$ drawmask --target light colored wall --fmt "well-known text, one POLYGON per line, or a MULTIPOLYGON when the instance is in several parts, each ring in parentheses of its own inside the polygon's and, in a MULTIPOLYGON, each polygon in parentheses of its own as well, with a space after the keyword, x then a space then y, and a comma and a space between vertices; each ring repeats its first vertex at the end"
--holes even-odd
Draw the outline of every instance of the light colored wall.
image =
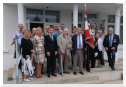
POLYGON ((72 30, 71 32, 72 28, 72 24, 71 17, 71 11, 67 10, 61 10, 61 23, 60 21, 61 24, 64 23, 65 27, 69 29, 69 34, 71 34, 72 30))

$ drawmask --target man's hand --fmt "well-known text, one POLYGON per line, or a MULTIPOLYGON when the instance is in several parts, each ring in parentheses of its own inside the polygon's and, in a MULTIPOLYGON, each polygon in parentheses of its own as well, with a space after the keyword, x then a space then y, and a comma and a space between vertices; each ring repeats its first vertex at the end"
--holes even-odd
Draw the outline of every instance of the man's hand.
POLYGON ((66 52, 62 51, 61 50, 62 54, 66 54, 64 53, 66 52))
POLYGON ((55 51, 55 55, 57 55, 57 51, 55 51))
POLYGON ((15 41, 14 44, 15 45, 16 45, 15 41))
POLYGON ((113 50, 115 50, 115 47, 110 48, 113 50))
POLYGON ((71 47, 67 46, 67 50, 68 49, 71 47))
POLYGON ((108 51, 108 47, 104 48, 107 50, 105 51, 108 51))
POLYGON ((47 56, 50 56, 50 52, 47 52, 47 56))

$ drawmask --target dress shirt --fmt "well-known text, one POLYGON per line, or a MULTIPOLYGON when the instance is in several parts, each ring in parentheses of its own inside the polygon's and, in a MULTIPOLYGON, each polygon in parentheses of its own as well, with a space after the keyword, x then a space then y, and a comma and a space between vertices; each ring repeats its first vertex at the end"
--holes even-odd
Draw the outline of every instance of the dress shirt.
POLYGON ((23 37, 23 35, 20 30, 19 30, 15 32, 12 37, 13 39, 17 39, 19 45, 21 45, 21 40, 23 37))
MULTIPOLYGON (((112 34, 111 37, 111 45, 112 47, 112 43, 114 34, 112 34)), ((109 36, 109 41, 110 39, 110 34, 109 36)))
POLYGON ((49 35, 53 42, 53 34, 51 35, 50 33, 49 35))
POLYGON ((82 35, 81 33, 80 36, 77 34, 77 49, 82 49, 83 48, 83 44, 82 35), (81 46, 80 48, 79 46, 79 39, 80 37, 81 46))

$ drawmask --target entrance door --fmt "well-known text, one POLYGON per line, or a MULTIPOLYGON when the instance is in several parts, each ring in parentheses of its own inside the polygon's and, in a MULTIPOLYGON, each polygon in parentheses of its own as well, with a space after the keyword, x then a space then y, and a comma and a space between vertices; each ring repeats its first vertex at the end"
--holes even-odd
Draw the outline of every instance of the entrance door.
POLYGON ((34 28, 41 27, 44 31, 43 26, 44 28, 43 23, 30 23, 30 29, 32 32, 32 28, 33 28, 36 27, 34 28))

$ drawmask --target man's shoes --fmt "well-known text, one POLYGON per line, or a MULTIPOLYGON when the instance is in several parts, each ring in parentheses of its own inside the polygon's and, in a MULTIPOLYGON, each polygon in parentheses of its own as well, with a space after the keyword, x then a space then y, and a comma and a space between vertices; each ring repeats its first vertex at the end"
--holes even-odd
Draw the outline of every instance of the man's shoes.
POLYGON ((74 75, 76 75, 76 72, 74 72, 74 75))
POLYGON ((50 74, 47 74, 47 77, 50 78, 50 74))
POLYGON ((83 71, 82 73, 81 71, 80 74, 84 75, 83 71))
POLYGON ((89 69, 87 69, 87 72, 89 72, 89 69))
POLYGON ((58 76, 54 73, 52 73, 53 76, 58 76))
POLYGON ((69 72, 65 72, 63 73, 70 74, 70 72, 69 72))
POLYGON ((54 74, 55 73, 58 71, 54 70, 54 74))
POLYGON ((115 68, 113 67, 110 68, 113 70, 115 70, 115 68))

